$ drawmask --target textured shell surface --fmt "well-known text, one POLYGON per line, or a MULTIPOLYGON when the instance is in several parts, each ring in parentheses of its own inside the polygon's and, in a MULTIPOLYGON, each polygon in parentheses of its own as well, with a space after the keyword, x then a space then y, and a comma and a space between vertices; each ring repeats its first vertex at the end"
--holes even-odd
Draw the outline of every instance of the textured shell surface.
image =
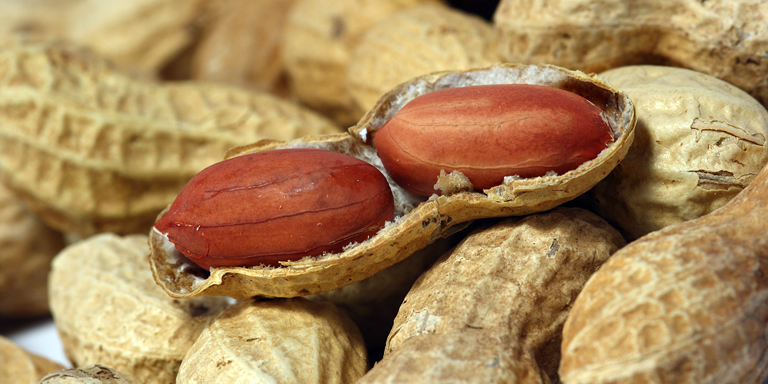
POLYGON ((0 173, 7 184, 53 227, 84 236, 99 232, 146 232, 157 213, 169 203, 192 176, 205 167, 220 160, 229 148, 266 138, 286 140, 310 134, 338 132, 334 124, 319 115, 299 106, 266 93, 257 93, 235 88, 194 82, 154 83, 134 80, 113 69, 105 60, 81 49, 55 44, 16 45, 0 52, 0 173))
POLYGON ((723 79, 746 91, 764 105, 768 105, 768 25, 768 3, 761 0, 716 0, 700 1, 678 0, 644 0, 628 2, 621 0, 532 0, 528 1, 502 0, 496 10, 494 22, 499 38, 499 53, 505 61, 527 63, 547 63, 588 72, 601 72, 611 68, 634 64, 661 64, 688 68, 723 79))
POLYGON ((653 232, 634 241, 619 251, 591 277, 575 303, 563 330, 562 358, 559 372, 564 383, 763 383, 768 377, 768 310, 768 276, 766 272, 768 241, 768 223, 765 219, 768 199, 768 167, 764 167, 751 183, 729 203, 707 215, 653 232))
POLYGON ((314 302, 301 298, 260 301, 256 300, 244 301, 227 309, 206 328, 184 358, 176 383, 180 384, 220 382, 235 383, 294 383, 298 384, 327 383, 343 384, 356 382, 367 370, 367 357, 361 334, 352 321, 329 302, 314 302))
POLYGON ((373 106, 379 97, 397 85, 421 74, 444 70, 466 69, 491 65, 502 61, 497 53, 495 31, 489 22, 476 16, 467 14, 452 8, 435 4, 426 4, 397 11, 374 25, 360 37, 360 41, 352 51, 346 74, 346 82, 348 91, 356 105, 362 110, 367 110, 373 106))
POLYGON ((619 232, 595 214, 580 208, 557 208, 552 211, 489 223, 469 235, 456 247, 442 256, 428 271, 421 275, 403 301, 389 336, 384 358, 359 382, 502 382, 541 383, 558 382, 556 373, 559 356, 560 332, 572 303, 591 274, 625 243, 619 232))
POLYGON ((146 259, 148 251, 146 235, 117 236, 113 234, 100 234, 78 242, 66 248, 54 259, 49 286, 52 313, 67 356, 75 366, 102 364, 131 375, 145 383, 173 383, 183 356, 213 317, 229 304, 224 297, 207 297, 190 300, 170 298, 153 282, 146 259))
POLYGON ((614 171, 599 183, 589 193, 600 215, 616 225, 631 240, 669 225, 700 217, 724 205, 746 187, 768 161, 768 111, 756 100, 740 89, 712 76, 686 69, 660 66, 626 66, 601 73, 612 85, 629 95, 634 102, 637 119, 634 141, 626 157, 614 171))
POLYGON ((79 368, 62 370, 50 373, 41 379, 40 384, 142 384, 138 380, 127 374, 115 371, 114 369, 100 365, 89 365, 79 368))
POLYGON ((480 218, 524 215, 553 208, 585 192, 609 173, 624 156, 633 138, 635 120, 632 102, 626 95, 615 90, 598 77, 557 67, 502 64, 495 66, 463 71, 447 71, 418 77, 397 87, 382 97, 374 108, 347 134, 309 136, 289 142, 263 141, 231 151, 230 156, 281 148, 324 148, 348 154, 364 160, 379 168, 389 180, 395 201, 395 219, 368 241, 346 248, 344 252, 283 263, 282 268, 218 268, 208 271, 196 268, 160 236, 150 233, 150 262, 156 282, 173 297, 195 297, 201 295, 225 295, 237 298, 257 296, 292 297, 327 291, 361 280, 401 260, 439 238, 451 234, 456 225, 480 218), (614 142, 594 159, 562 175, 551 174, 527 179, 509 177, 501 185, 478 192, 460 192, 425 198, 410 194, 388 177, 373 147, 373 137, 378 129, 411 99, 433 90, 472 85, 515 83, 548 85, 574 92, 588 99, 604 112, 605 119, 613 131, 614 142))

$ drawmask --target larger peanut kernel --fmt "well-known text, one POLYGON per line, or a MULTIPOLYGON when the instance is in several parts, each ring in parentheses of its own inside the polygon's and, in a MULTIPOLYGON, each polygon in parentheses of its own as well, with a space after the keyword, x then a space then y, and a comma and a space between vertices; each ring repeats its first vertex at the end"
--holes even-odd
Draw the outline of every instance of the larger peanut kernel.
POLYGON ((375 234, 393 217, 394 207, 392 193, 385 178, 375 167, 354 157, 330 151, 315 149, 285 149, 240 156, 216 164, 203 170, 188 183, 170 207, 169 212, 155 224, 154 229, 167 237, 179 251, 203 268, 230 266, 279 265, 280 261, 297 260, 304 257, 339 252, 348 244, 365 240, 375 234))
POLYGON ((500 84, 444 89, 428 93, 413 100, 404 107, 377 132, 375 138, 376 149, 389 175, 409 192, 419 195, 439 193, 434 187, 442 169, 446 173, 459 171, 469 178, 477 191, 502 184, 504 177, 517 175, 524 178, 543 176, 548 172, 565 173, 594 158, 613 140, 612 131, 603 118, 602 111, 586 99, 568 91, 546 86, 522 84, 500 84))

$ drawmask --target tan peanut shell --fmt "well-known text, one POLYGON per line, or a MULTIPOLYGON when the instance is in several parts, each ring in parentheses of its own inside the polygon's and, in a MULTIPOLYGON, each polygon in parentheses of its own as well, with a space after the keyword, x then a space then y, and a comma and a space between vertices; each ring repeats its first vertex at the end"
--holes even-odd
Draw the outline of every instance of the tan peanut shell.
POLYGON ((222 4, 219 17, 206 26, 190 60, 192 79, 216 81, 281 94, 287 92, 286 75, 282 57, 283 35, 288 13, 295 0, 231 0, 222 4))
POLYGON ((768 241, 768 167, 764 167, 755 179, 729 203, 707 215, 650 233, 621 249, 592 276, 575 302, 563 330, 562 358, 559 373, 564 384, 635 383, 675 384, 698 383, 763 383, 768 377, 768 277, 766 273, 768 241))
POLYGON ((658 66, 629 66, 609 70, 601 74, 611 85, 628 94, 633 101, 637 118, 634 141, 625 159, 603 180, 588 193, 599 214, 614 224, 631 240, 664 227, 702 216, 725 204, 747 186, 768 161, 768 110, 747 93, 717 78, 687 69, 658 66))
POLYGON ((85 236, 100 232, 147 232, 158 212, 168 205, 190 178, 203 168, 219 160, 229 148, 265 138, 286 140, 308 134, 337 132, 338 128, 321 116, 299 106, 266 93, 254 93, 234 88, 191 82, 157 84, 133 80, 110 67, 104 60, 91 54, 57 45, 40 44, 18 46, 0 51, 0 175, 51 227, 85 236))
POLYGON ((65 369, 60 364, 53 362, 29 352, 5 337, 0 336, 0 383, 7 384, 37 384, 41 378, 50 372, 65 369))
MULTIPOLYGON (((322 300, 334 303, 356 323, 362 334, 366 347, 370 351, 383 351, 389 331, 403 299, 412 285, 421 274, 433 264, 435 260, 452 247, 459 241, 466 230, 460 232, 438 240, 415 252, 410 256, 399 262, 374 274, 366 279, 329 291, 304 297, 311 300, 322 300)), ((452 229, 460 229, 464 226, 460 225, 452 229)))
POLYGON ((216 12, 223 0, 141 0, 122 2, 87 1, 83 0, 70 7, 65 32, 61 37, 81 45, 86 46, 116 64, 121 71, 145 78, 157 77, 159 71, 200 39, 201 30, 208 24, 212 13, 216 12))
POLYGON ((131 375, 145 383, 173 383, 183 356, 192 345, 202 330, 227 304, 226 298, 208 297, 191 300, 169 298, 153 281, 146 260, 148 252, 146 235, 117 236, 113 234, 100 234, 78 242, 64 249, 54 260, 49 283, 51 308, 57 329, 67 356, 74 366, 102 364, 131 375))
POLYGON ((384 357, 359 383, 513 382, 518 383, 543 383, 558 382, 556 374, 562 326, 572 303, 591 274, 625 243, 619 232, 595 214, 581 208, 558 208, 553 211, 505 220, 475 231, 442 257, 418 279, 404 299, 389 335, 384 357))
POLYGON ((289 142, 265 141, 231 151, 230 156, 280 148, 314 147, 337 151, 360 158, 376 166, 387 176, 373 146, 373 137, 378 129, 406 103, 419 95, 441 88, 500 83, 533 83, 557 87, 580 94, 604 111, 606 120, 613 131, 615 139, 598 157, 564 174, 525 179, 507 177, 503 184, 480 192, 464 192, 450 193, 425 199, 410 194, 390 180, 395 202, 395 219, 373 237, 340 253, 282 263, 282 268, 253 267, 249 268, 216 268, 209 271, 202 270, 181 256, 164 237, 153 231, 150 235, 150 262, 156 282, 173 297, 194 297, 202 295, 224 295, 240 299, 256 296, 291 297, 328 291, 366 278, 392 265, 452 231, 453 226, 480 218, 524 215, 553 208, 587 191, 612 170, 625 155, 632 140, 635 121, 633 106, 628 97, 612 88, 599 78, 553 66, 533 66, 504 64, 495 66, 464 71, 450 71, 421 76, 399 86, 383 96, 372 110, 347 134, 311 136, 289 142))
POLYGON ((377 23, 396 11, 424 3, 439 4, 442 0, 295 0, 289 13, 284 33, 283 59, 288 74, 291 93, 303 103, 329 116, 339 124, 346 127, 354 124, 366 110, 356 107, 346 87, 346 71, 351 59, 352 50, 357 46, 363 33, 377 23))
POLYGON ((346 80, 349 93, 359 109, 365 112, 375 104, 379 97, 397 85, 419 75, 444 70, 458 70, 491 65, 501 61, 496 49, 496 40, 492 24, 478 17, 438 4, 428 4, 405 9, 392 14, 376 24, 364 33, 351 53, 346 80))
POLYGON ((720 78, 746 91, 764 105, 768 104, 768 3, 760 0, 712 0, 702 1, 680 0, 531 0, 527 1, 501 0, 494 15, 494 21, 499 37, 499 52, 505 61, 528 63, 547 63, 588 72, 601 72, 611 68, 635 64, 661 64, 688 68, 720 78))
POLYGON ((69 369, 53 372, 43 377, 39 384, 143 384, 128 374, 115 371, 114 369, 100 365, 90 365, 84 367, 73 369, 69 369))
POLYGON ((252 300, 239 303, 222 312, 203 332, 184 358, 176 383, 181 384, 204 383, 239 383, 352 384, 364 374, 367 368, 367 357, 361 335, 355 325, 332 304, 327 302, 314 302, 301 298, 262 301, 252 300))
POLYGON ((25 203, 11 193, 4 185, 0 184, 0 318, 28 318, 42 316, 49 314, 47 279, 53 257, 66 245, 62 234, 46 226, 34 213, 30 212, 25 203))

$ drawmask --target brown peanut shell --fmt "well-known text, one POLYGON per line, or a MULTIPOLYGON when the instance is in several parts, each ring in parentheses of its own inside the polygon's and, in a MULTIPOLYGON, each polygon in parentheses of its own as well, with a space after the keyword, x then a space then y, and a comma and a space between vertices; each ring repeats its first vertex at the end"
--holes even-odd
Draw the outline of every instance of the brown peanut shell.
POLYGON ((65 369, 59 364, 28 352, 21 347, 5 337, 0 336, 0 383, 7 384, 37 384, 41 378, 50 372, 65 369))
POLYGON ((502 221, 473 232, 456 247, 445 254, 417 280, 403 301, 388 338, 384 357, 359 383, 390 383, 495 382, 540 383, 558 382, 556 374, 561 330, 572 303, 591 274, 625 243, 619 232, 595 214, 581 208, 557 208, 551 211, 502 221))
POLYGON ((229 0, 221 6, 222 15, 205 28, 190 60, 191 78, 196 79, 214 81, 282 94, 287 92, 286 76, 282 57, 283 33, 288 13, 295 0, 229 0))
POLYGON ((64 249, 54 260, 49 282, 51 310, 67 356, 74 366, 102 364, 131 375, 145 383, 173 384, 182 358, 197 338, 202 330, 228 303, 224 297, 207 297, 190 300, 169 298, 153 281, 146 260, 148 249, 146 235, 117 236, 113 234, 100 234, 78 242, 64 249))
POLYGON ((416 78, 397 87, 382 97, 374 108, 347 134, 311 136, 289 142, 265 141, 231 151, 230 156, 280 148, 313 147, 337 151, 360 158, 376 166, 387 176, 373 146, 373 134, 409 100, 435 89, 472 85, 506 83, 533 83, 561 88, 582 95, 603 111, 615 137, 614 141, 596 158, 567 173, 526 179, 508 177, 502 185, 479 192, 459 192, 424 199, 410 194, 390 180, 395 202, 395 219, 375 236, 362 243, 347 248, 343 253, 331 254, 284 263, 282 268, 220 268, 204 271, 185 259, 165 238, 155 231, 150 234, 150 262, 156 282, 173 297, 194 297, 202 295, 224 295, 242 299, 254 296, 291 297, 329 291, 368 277, 406 257, 452 231, 455 225, 481 218, 525 215, 551 209, 585 192, 608 174, 625 155, 632 141, 635 121, 633 105, 626 95, 615 90, 598 77, 548 65, 536 66, 502 64, 495 66, 462 71, 438 72, 416 78))
POLYGON ((367 358, 362 338, 354 323, 331 303, 310 301, 302 298, 263 301, 251 300, 239 303, 222 312, 203 332, 184 358, 177 379, 176 384, 207 383, 239 383, 352 384, 364 374, 367 368, 367 358))
POLYGON ((114 369, 100 365, 90 365, 81 368, 64 370, 53 372, 43 377, 39 384, 143 384, 128 374, 115 371, 114 369))
POLYGON ((45 225, 34 213, 30 212, 25 203, 11 193, 4 185, 0 184, 0 318, 26 318, 42 316, 49 314, 47 281, 52 259, 65 247, 64 236, 45 225))
POLYGON ((285 140, 309 134, 339 132, 338 128, 325 118, 300 106, 266 93, 254 93, 235 88, 192 82, 158 84, 134 80, 116 71, 104 60, 82 50, 52 44, 19 45, 0 51, 0 175, 11 189, 29 203, 30 208, 56 229, 85 236, 100 232, 147 233, 158 212, 171 202, 190 178, 207 166, 219 160, 229 148, 266 138, 285 140))
POLYGON ((490 23, 476 16, 467 14, 449 7, 433 4, 428 4, 401 10, 389 16, 372 27, 361 36, 360 41, 352 51, 346 74, 346 80, 348 91, 358 108, 363 111, 370 109, 382 95, 399 84, 422 74, 445 70, 459 70, 491 65, 501 61, 496 49, 496 41, 493 27, 490 23))
POLYGON ((351 59, 352 50, 357 46, 363 33, 377 23, 396 11, 426 3, 439 4, 443 0, 296 0, 289 12, 284 34, 283 59, 288 74, 291 93, 303 103, 321 112, 346 128, 355 123, 366 110, 357 107, 348 92, 346 82, 346 71, 351 59))
POLYGON ((562 357, 559 374, 565 384, 636 383, 672 384, 703 383, 763 383, 768 377, 768 195, 768 166, 766 166, 747 187, 727 204, 707 215, 653 232, 632 242, 620 250, 591 277, 574 303, 563 330, 562 357))
POLYGON ((611 68, 637 64, 660 64, 688 68, 720 78, 746 91, 764 105, 768 105, 768 3, 760 0, 713 0, 701 1, 679 0, 638 0, 634 1, 614 0, 501 0, 494 15, 494 21, 499 37, 499 52, 505 61, 528 63, 547 63, 588 72, 601 72, 611 68))

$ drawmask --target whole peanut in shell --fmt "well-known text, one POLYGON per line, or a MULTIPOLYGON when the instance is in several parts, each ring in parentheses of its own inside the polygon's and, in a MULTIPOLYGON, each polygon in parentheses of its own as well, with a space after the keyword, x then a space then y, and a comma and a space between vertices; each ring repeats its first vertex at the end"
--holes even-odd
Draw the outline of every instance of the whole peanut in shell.
POLYGON ((359 383, 468 382, 486 383, 493 382, 540 383, 557 382, 556 372, 559 355, 560 332, 572 303, 589 277, 611 254, 625 244, 621 235, 605 221, 588 211, 577 208, 558 208, 550 212, 536 214, 517 219, 508 219, 472 233, 456 247, 445 254, 417 280, 404 300, 388 338, 385 355, 359 383))
POLYGON ((604 119, 602 111, 586 99, 568 91, 540 85, 516 84, 506 84, 453 88, 433 91, 413 99, 379 129, 375 137, 375 145, 377 153, 389 175, 400 185, 413 194, 427 196, 440 192, 435 183, 441 173, 460 172, 467 177, 475 190, 483 190, 502 184, 505 177, 516 176, 527 178, 543 176, 549 172, 563 174, 596 157, 614 140, 611 129, 604 119))
POLYGON ((37 384, 41 378, 50 372, 65 369, 59 364, 42 357, 38 356, 27 351, 7 338, 0 336, 0 383, 7 384, 37 384))
POLYGON ((146 235, 117 236, 113 234, 100 234, 72 244, 59 253, 54 260, 49 280, 51 311, 66 354, 74 366, 102 364, 130 375, 146 384, 173 384, 182 358, 197 338, 204 327, 228 304, 226 299, 219 297, 206 297, 188 300, 170 298, 153 282, 146 258, 149 252, 146 235))
POLYGON ((138 380, 127 374, 115 371, 114 369, 100 365, 90 365, 74 369, 69 369, 53 372, 43 377, 39 384, 141 384, 138 380))
POLYGON ((559 372, 564 383, 763 383, 768 377, 768 276, 766 272, 768 243, 768 167, 764 167, 751 183, 726 205, 700 218, 669 226, 634 241, 619 251, 592 276, 575 302, 563 330, 562 358, 559 372))
POLYGON ((713 0, 701 1, 679 0, 639 0, 630 2, 621 0, 533 0, 529 1, 503 0, 499 4, 494 15, 494 23, 499 37, 499 52, 504 61, 526 63, 547 63, 587 72, 600 72, 625 65, 646 64, 668 65, 688 68, 720 78, 746 91, 764 105, 768 105, 768 31, 768 3, 760 0, 713 0))
POLYGON ((612 170, 623 157, 632 142, 635 119, 631 100, 598 77, 553 66, 530 66, 515 64, 502 64, 489 67, 460 71, 446 71, 420 76, 400 85, 386 94, 348 134, 310 136, 288 142, 263 141, 233 149, 228 158, 277 149, 300 148, 319 148, 351 155, 374 165, 387 177, 394 200, 394 221, 367 241, 346 247, 343 252, 291 261, 281 262, 282 268, 258 267, 225 267, 203 270, 187 259, 157 232, 150 233, 150 263, 155 281, 172 297, 187 298, 203 295, 223 295, 240 299, 256 296, 277 297, 296 297, 332 290, 364 279, 392 265, 473 220, 491 217, 519 216, 551 209, 587 191, 612 170), (440 177, 433 182, 441 183, 443 194, 434 198, 413 195, 393 181, 384 168, 373 145, 377 131, 407 103, 418 96, 440 89, 493 84, 539 84, 570 91, 589 100, 602 111, 615 139, 598 156, 561 175, 550 174, 533 178, 505 177, 502 184, 480 191, 465 189, 450 176, 440 177))
POLYGON ((360 333, 352 321, 337 309, 331 302, 314 302, 301 298, 262 301, 256 300, 243 301, 225 310, 203 332, 184 358, 176 384, 207 383, 256 383, 337 384, 354 383, 364 374, 367 367, 367 356, 360 333))
POLYGON ((628 94, 635 104, 637 119, 635 138, 625 159, 604 179, 588 193, 597 213, 619 228, 628 240, 632 240, 663 227, 700 217, 722 206, 744 189, 768 161, 768 112, 760 103, 740 89, 714 77, 687 69, 659 66, 626 66, 601 73, 610 83, 628 94))
POLYGON ((225 266, 280 265, 279 261, 292 261, 306 257, 339 252, 350 243, 361 242, 374 235, 393 217, 394 207, 392 193, 385 177, 373 166, 354 157, 331 151, 316 149, 285 149, 235 157, 210 166, 195 176, 180 193, 167 212, 155 223, 154 230, 168 237, 176 248, 198 265, 206 269, 225 266))
POLYGON ((241 89, 193 82, 169 83, 153 83, 134 80, 115 70, 103 59, 84 50, 53 44, 18 45, 0 52, 0 175, 7 185, 52 227, 84 236, 100 232, 145 233, 149 231, 158 213, 169 204, 188 181, 202 169, 220 160, 229 148, 263 139, 289 139, 313 133, 337 133, 338 128, 321 116, 297 105, 269 94, 249 92, 241 89))

